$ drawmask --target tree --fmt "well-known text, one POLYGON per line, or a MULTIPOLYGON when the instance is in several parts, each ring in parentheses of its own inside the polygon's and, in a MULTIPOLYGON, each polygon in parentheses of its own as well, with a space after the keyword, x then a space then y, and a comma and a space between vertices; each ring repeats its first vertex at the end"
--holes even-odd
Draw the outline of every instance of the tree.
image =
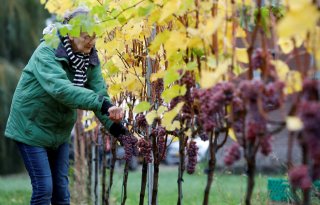
POLYGON ((36 0, 0 0, 1 7, 0 8, 0 34, 0 103, 1 108, 0 117, 0 164, 0 175, 21 171, 23 166, 20 157, 13 141, 7 140, 4 136, 4 131, 10 108, 12 96, 19 78, 21 69, 28 59, 39 42, 41 36, 41 32, 45 24, 45 19, 50 15, 41 6, 41 4, 36 0))

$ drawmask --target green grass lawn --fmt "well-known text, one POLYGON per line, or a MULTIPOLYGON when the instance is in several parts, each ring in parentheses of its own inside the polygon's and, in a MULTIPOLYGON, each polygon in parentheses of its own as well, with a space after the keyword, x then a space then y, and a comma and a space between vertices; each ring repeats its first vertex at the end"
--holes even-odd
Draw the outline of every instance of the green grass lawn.
MULTIPOLYGON (((242 175, 234 175, 223 173, 217 173, 215 176, 210 197, 210 204, 225 205, 235 205, 242 204, 246 188, 246 176, 242 175)), ((31 193, 31 187, 29 179, 25 173, 21 175, 17 175, 5 177, 0 177, 0 205, 25 205, 29 204, 29 200, 31 193)), ((158 201, 160 205, 172 205, 176 204, 177 198, 177 167, 161 166, 160 171, 158 201)), ((203 170, 199 168, 197 172, 193 175, 184 174, 183 193, 183 205, 197 205, 202 204, 204 189, 206 185, 206 176, 203 172, 203 170)), ((127 205, 137 205, 139 201, 141 173, 140 171, 129 172, 127 205)), ((267 176, 259 175, 256 178, 255 192, 252 198, 252 204, 257 205, 263 205, 267 204, 267 176)), ((111 198, 112 204, 120 204, 122 185, 122 171, 118 169, 114 177, 114 184, 112 189, 111 198)), ((147 202, 147 192, 145 201, 147 202)))
MULTIPOLYGON (((241 204, 245 195, 246 185, 246 176, 242 175, 234 175, 219 173, 215 175, 210 197, 210 204, 223 205, 236 205, 241 204)), ((160 172, 158 200, 160 205, 172 205, 176 204, 178 195, 177 194, 177 167, 164 167, 160 172)), ((184 174, 183 193, 184 193, 183 200, 183 205, 198 205, 202 204, 204 189, 205 188, 207 179, 204 173, 200 170, 193 175, 184 174)), ((127 205, 135 205, 139 204, 140 184, 140 172, 132 172, 129 176, 127 205)), ((267 202, 267 176, 260 175, 256 177, 256 185, 253 197, 252 204, 258 205, 261 204, 265 205, 267 202)), ((112 195, 112 200, 115 204, 119 204, 121 196, 122 175, 118 173, 115 177, 112 195)))
POLYGON ((0 175, 0 204, 3 205, 25 205, 29 204, 29 200, 31 193, 31 187, 29 178, 26 174, 23 174, 19 175, 12 175, 8 177, 1 177, 0 175))

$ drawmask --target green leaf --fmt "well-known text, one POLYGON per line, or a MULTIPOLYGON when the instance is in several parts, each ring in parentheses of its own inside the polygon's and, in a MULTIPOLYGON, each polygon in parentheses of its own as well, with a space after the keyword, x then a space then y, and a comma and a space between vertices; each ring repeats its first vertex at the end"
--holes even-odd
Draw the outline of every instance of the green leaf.
POLYGON ((138 12, 138 16, 140 16, 140 17, 149 15, 152 11, 154 7, 154 4, 150 3, 152 4, 147 5, 149 6, 143 7, 139 7, 138 12))
POLYGON ((58 36, 54 33, 55 34, 47 34, 43 36, 45 37, 43 37, 46 43, 53 48, 57 48, 60 42, 60 40, 58 36))
POLYGON ((189 62, 186 66, 186 70, 192 71, 196 69, 198 65, 196 61, 191 61, 193 62, 189 62))
POLYGON ((149 110, 151 106, 149 102, 143 101, 144 102, 141 102, 137 105, 136 105, 133 110, 134 113, 138 113, 143 112, 149 110))
POLYGON ((177 85, 173 85, 173 86, 165 90, 162 94, 163 95, 161 95, 165 102, 169 103, 172 99, 178 96, 182 96, 185 95, 186 91, 186 88, 184 84, 183 86, 177 85))
POLYGON ((80 26, 74 26, 70 32, 70 35, 73 37, 79 37, 80 36, 80 32, 81 28, 80 26))
POLYGON ((164 81, 164 87, 166 87, 170 84, 174 82, 179 79, 180 79, 180 75, 179 74, 176 70, 170 69, 171 70, 167 70, 165 73, 165 75, 163 79, 164 81))

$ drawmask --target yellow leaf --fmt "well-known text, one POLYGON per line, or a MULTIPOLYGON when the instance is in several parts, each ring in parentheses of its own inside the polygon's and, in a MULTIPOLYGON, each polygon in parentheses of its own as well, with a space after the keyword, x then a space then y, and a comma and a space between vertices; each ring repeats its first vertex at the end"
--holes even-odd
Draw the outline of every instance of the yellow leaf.
POLYGON ((311 0, 286 0, 290 9, 291 10, 295 10, 295 11, 303 9, 304 6, 311 3, 311 0))
POLYGON ((252 0, 236 0, 237 5, 238 4, 242 4, 240 5, 244 4, 242 5, 247 5, 247 6, 252 4, 253 3, 252 0))
POLYGON ((287 54, 291 52, 294 48, 294 46, 292 40, 288 38, 279 38, 278 43, 278 44, 283 52, 283 53, 287 54))
POLYGON ((170 84, 176 81, 180 78, 180 74, 176 71, 178 70, 171 69, 170 69, 166 70, 166 71, 163 78, 164 83, 164 87, 166 87, 170 84))
POLYGON ((111 59, 111 60, 116 67, 119 68, 120 71, 122 71, 126 70, 125 64, 124 63, 120 58, 118 55, 113 55, 111 59))
POLYGON ((50 13, 54 13, 59 15, 62 16, 66 11, 70 11, 73 7, 74 5, 72 0, 48 0, 45 6, 45 7, 50 13))
POLYGON ((239 62, 246 63, 250 62, 249 61, 247 50, 246 48, 236 48, 235 52, 236 58, 239 62))
POLYGON ((92 121, 92 123, 86 128, 83 130, 86 132, 90 131, 96 128, 97 124, 96 121, 92 121))
MULTIPOLYGON (((139 92, 142 88, 142 85, 140 81, 135 77, 132 77, 127 80, 128 81, 123 82, 124 86, 126 87, 128 91, 133 92, 139 93, 138 90, 139 92)), ((132 76, 131 74, 130 76, 132 76)))
POLYGON ((201 72, 200 84, 202 88, 209 88, 216 84, 219 80, 222 80, 222 76, 228 71, 228 68, 231 63, 230 59, 225 61, 221 63, 220 63, 215 71, 211 71, 203 70, 201 72))
POLYGON ((185 95, 186 91, 186 87, 185 85, 179 86, 181 85, 173 85, 173 86, 163 91, 163 93, 161 95, 162 99, 163 97, 164 102, 165 102, 169 103, 174 97, 181 96, 185 95))
POLYGON ((233 73, 237 76, 238 76, 243 73, 247 71, 248 69, 247 68, 243 68, 238 64, 236 64, 233 70, 233 73))
POLYGON ((185 136, 192 137, 192 133, 191 129, 188 129, 188 130, 184 132, 185 136))
POLYGON ((303 123, 299 117, 292 116, 288 116, 286 119, 287 130, 288 129, 290 131, 299 131, 303 129, 303 123))
POLYGON ((151 106, 149 102, 144 101, 142 102, 141 102, 134 107, 133 111, 134 113, 138 113, 143 112, 149 110, 151 106))
POLYGON ((172 31, 171 33, 170 31, 169 39, 165 42, 164 47, 167 53, 167 58, 169 58, 175 53, 179 50, 183 50, 182 51, 186 50, 187 44, 188 46, 188 41, 189 41, 187 37, 186 38, 186 33, 177 31, 172 31))
POLYGON ((301 73, 297 71, 290 71, 288 74, 286 82, 285 93, 287 94, 291 94, 295 92, 298 92, 302 90, 302 80, 301 73))
POLYGON ((158 109, 157 112, 158 116, 160 116, 165 112, 169 109, 168 108, 164 106, 161 105, 158 109))
POLYGON ((300 8, 296 10, 291 10, 287 13, 283 19, 281 19, 277 26, 277 31, 280 38, 289 38, 298 35, 305 36, 306 32, 311 30, 315 27, 317 22, 319 18, 319 13, 317 10, 317 8, 310 3, 304 5, 300 8))
POLYGON ((154 120, 154 119, 158 117, 157 112, 154 110, 153 110, 147 114, 146 117, 147 122, 149 125, 153 125, 152 124, 154 120))
POLYGON ((233 140, 237 142, 237 138, 233 129, 234 128, 229 128, 228 133, 229 137, 233 140))
POLYGON ((94 113, 90 111, 90 113, 89 111, 87 115, 83 115, 81 121, 83 124, 86 120, 90 120, 94 117, 94 113))
POLYGON ((246 33, 239 25, 236 30, 236 37, 241 38, 246 38, 246 33))
POLYGON ((122 85, 120 84, 114 84, 110 85, 108 89, 108 93, 112 96, 116 96, 118 94, 122 91, 122 85))
POLYGON ((138 38, 143 29, 144 23, 143 21, 138 21, 135 19, 131 19, 124 27, 123 25, 122 31, 126 40, 136 38, 138 38))
POLYGON ((152 82, 158 79, 159 78, 163 78, 165 73, 165 71, 164 70, 160 70, 156 73, 152 73, 150 78, 151 82, 152 82))
POLYGON ((188 47, 191 48, 196 48, 201 49, 203 47, 203 43, 200 37, 199 36, 195 36, 191 38, 190 38, 188 42, 188 47))
POLYGON ((159 21, 160 22, 161 22, 167 18, 169 16, 175 13, 176 13, 179 8, 181 4, 181 0, 170 0, 163 6, 161 14, 159 21))
POLYGON ((164 126, 167 130, 172 131, 175 129, 180 127, 180 125, 179 121, 173 121, 176 116, 180 111, 185 103, 181 102, 177 104, 176 107, 169 111, 165 113, 161 121, 162 126, 164 126))
POLYGON ((116 51, 120 51, 124 48, 121 47, 122 43, 117 39, 115 39, 106 43, 104 43, 103 48, 108 54, 108 55, 113 56, 111 55, 116 55, 119 53, 116 51))
POLYGON ((288 73, 290 70, 287 64, 280 60, 277 60, 270 62, 275 66, 278 76, 280 80, 285 82, 287 78, 288 73))
POLYGON ((150 47, 149 45, 150 53, 153 54, 154 54, 158 52, 160 48, 160 46, 166 42, 167 41, 170 34, 171 33, 167 30, 166 30, 163 32, 158 34, 153 41, 152 40, 150 47))
POLYGON ((204 38, 210 36, 217 31, 217 30, 222 23, 225 18, 223 15, 219 15, 213 18, 212 17, 208 18, 204 24, 200 24, 199 29, 200 35, 204 38))

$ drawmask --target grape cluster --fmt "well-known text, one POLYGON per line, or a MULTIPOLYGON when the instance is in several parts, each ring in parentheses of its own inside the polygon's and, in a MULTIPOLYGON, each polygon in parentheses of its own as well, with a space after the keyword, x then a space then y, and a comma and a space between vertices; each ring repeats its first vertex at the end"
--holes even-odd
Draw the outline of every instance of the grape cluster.
POLYGON ((245 129, 246 139, 252 142, 253 142, 258 138, 256 137, 264 136, 264 135, 266 131, 266 122, 264 118, 258 113, 253 113, 253 115, 250 115, 250 112, 246 117, 245 129))
POLYGON ((315 101, 319 100, 319 95, 318 91, 319 87, 319 82, 318 80, 314 80, 306 79, 303 83, 303 99, 309 101, 315 101))
POLYGON ((143 138, 138 141, 137 145, 139 149, 139 153, 143 156, 144 160, 148 163, 151 163, 152 161, 152 157, 151 152, 152 150, 151 143, 143 138))
POLYGON ((296 188, 300 188, 303 190, 310 188, 312 185, 311 179, 309 176, 308 171, 308 167, 305 165, 302 165, 295 167, 290 170, 289 171, 289 180, 292 186, 296 188))
POLYGON ((181 112, 179 116, 182 121, 187 120, 192 118, 193 108, 193 104, 194 100, 192 94, 192 90, 195 86, 195 81, 194 72, 188 71, 186 71, 183 75, 183 70, 178 70, 179 74, 183 76, 181 78, 178 82, 178 84, 182 86, 183 84, 186 88, 186 92, 184 96, 178 96, 174 98, 170 101, 169 108, 169 110, 173 109, 178 103, 183 102, 184 102, 181 112))
POLYGON ((164 127, 160 126, 159 126, 152 130, 152 135, 157 138, 158 151, 159 155, 158 156, 160 157, 160 161, 164 159, 166 155, 166 148, 165 137, 167 133, 166 129, 164 127))
POLYGON ((194 72, 188 71, 187 70, 181 78, 179 84, 182 85, 186 85, 187 90, 189 90, 193 87, 195 87, 195 81, 194 72))
POLYGON ((233 98, 232 103, 232 111, 231 109, 232 117, 232 126, 235 133, 243 133, 244 125, 244 117, 246 113, 245 107, 244 103, 242 99, 236 96, 236 97, 233 98))
POLYGON ((148 125, 146 120, 145 115, 140 113, 141 114, 136 115, 136 116, 135 118, 137 127, 143 129, 147 128, 148 125))
POLYGON ((245 80, 240 83, 239 87, 242 92, 241 93, 241 98, 247 102, 249 102, 245 104, 248 106, 251 106, 251 103, 257 103, 257 101, 261 94, 263 90, 263 85, 262 81, 258 80, 245 80))
POLYGON ((197 146, 195 141, 190 141, 188 146, 187 147, 187 154, 188 158, 187 169, 187 173, 189 174, 193 174, 195 171, 196 166, 197 162, 197 158, 198 150, 199 149, 198 146, 197 146))
POLYGON ((240 159, 241 155, 240 149, 240 145, 237 143, 233 143, 229 149, 228 148, 226 154, 224 158, 224 162, 227 166, 231 166, 234 162, 240 159))
POLYGON ((165 159, 166 155, 166 150, 165 137, 160 135, 159 135, 157 139, 158 148, 159 158, 160 161, 165 159))
POLYGON ((253 70, 254 69, 261 69, 263 66, 264 62, 266 59, 263 53, 263 50, 260 48, 258 48, 254 50, 253 54, 251 59, 252 59, 253 70))
POLYGON ((264 88, 262 97, 263 107, 264 111, 268 111, 267 112, 278 109, 282 104, 284 99, 284 92, 283 94, 284 83, 280 81, 276 81, 274 82, 268 83, 264 88))
POLYGON ((266 156, 267 156, 271 153, 272 149, 271 142, 271 136, 264 136, 260 141, 261 153, 266 156))
POLYGON ((299 114, 304 126, 303 133, 304 140, 306 141, 308 147, 309 155, 311 158, 311 164, 313 168, 314 166, 313 173, 313 178, 319 178, 320 174, 320 125, 319 127, 320 119, 320 103, 316 101, 303 101, 300 105, 298 110, 299 114))
POLYGON ((309 145, 309 148, 311 152, 311 157, 316 158, 320 156, 320 144, 319 140, 320 136, 320 125, 319 127, 320 119, 320 103, 318 102, 308 101, 310 102, 302 102, 299 107, 299 115, 303 123, 304 127, 303 133, 305 138, 309 145))
POLYGON ((224 117, 224 106, 231 103, 233 98, 234 88, 233 84, 229 82, 222 82, 224 83, 219 83, 213 87, 208 89, 197 89, 193 90, 193 96, 195 100, 198 104, 200 112, 199 115, 199 121, 206 132, 209 132, 213 130, 213 128, 221 126, 221 121, 224 117))
POLYGON ((266 121, 262 115, 259 110, 259 99, 261 99, 261 94, 263 90, 263 84, 261 81, 257 80, 252 80, 250 81, 249 80, 241 82, 240 86, 240 90, 246 91, 241 93, 241 97, 246 106, 245 108, 246 112, 245 121, 245 136, 249 141, 254 142, 258 136, 263 136, 266 131, 266 121))
POLYGON ((169 110, 171 110, 179 103, 183 101, 184 101, 184 100, 183 96, 178 96, 176 97, 175 97, 170 101, 169 106, 169 110))
POLYGON ((121 143, 124 147, 125 152, 124 159, 127 161, 131 161, 132 157, 138 155, 137 143, 138 141, 134 136, 130 135, 120 135, 119 139, 121 143))
POLYGON ((207 141, 209 138, 207 133, 204 132, 199 135, 199 136, 202 141, 207 141))
POLYGON ((162 78, 158 78, 158 79, 152 82, 151 86, 153 90, 154 96, 155 94, 155 99, 158 99, 159 103, 162 103, 162 100, 161 95, 164 89, 164 83, 162 78))

